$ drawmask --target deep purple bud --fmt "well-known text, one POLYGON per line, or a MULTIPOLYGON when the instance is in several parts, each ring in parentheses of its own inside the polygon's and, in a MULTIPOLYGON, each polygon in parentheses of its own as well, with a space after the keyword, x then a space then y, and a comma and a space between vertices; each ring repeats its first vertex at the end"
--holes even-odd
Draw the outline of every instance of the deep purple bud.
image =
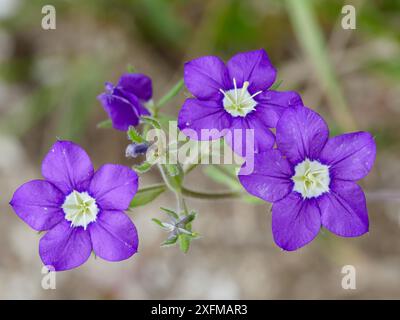
POLYGON ((135 158, 140 155, 146 153, 149 147, 148 143, 132 143, 127 146, 125 155, 129 158, 135 158))

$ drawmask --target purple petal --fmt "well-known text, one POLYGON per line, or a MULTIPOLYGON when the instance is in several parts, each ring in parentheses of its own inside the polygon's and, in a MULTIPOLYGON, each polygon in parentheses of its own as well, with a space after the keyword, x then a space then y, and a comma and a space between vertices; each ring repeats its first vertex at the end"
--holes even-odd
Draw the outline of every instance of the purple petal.
POLYGON ((330 165, 330 173, 332 177, 339 179, 352 181, 361 179, 369 173, 374 163, 376 155, 376 145, 373 136, 367 132, 357 132, 340 135, 336 137, 330 138, 323 149, 320 155, 320 160, 330 165))
POLYGON ((356 237, 368 232, 369 223, 365 197, 363 191, 356 183, 350 181, 334 180, 330 184, 331 191, 318 198, 318 203, 321 211, 322 219, 322 225, 330 231, 340 236, 347 237, 356 237))
POLYGON ((272 229, 275 242, 280 247, 285 250, 292 251, 304 246, 313 240, 317 235, 321 226, 321 218, 319 209, 315 199, 303 200, 300 194, 293 192, 291 194, 279 201, 274 203, 272 209, 272 229))
POLYGON ((227 66, 229 73, 229 78, 231 79, 235 78, 237 83, 237 87, 241 88, 246 80, 249 84, 248 91, 252 94, 260 90, 267 90, 275 81, 277 72, 270 61, 268 56, 264 49, 252 51, 243 53, 239 53, 234 56, 227 62, 227 66))
POLYGON ((85 231, 82 227, 75 228, 70 226, 70 223, 65 220, 58 224, 41 238, 39 245, 39 252, 44 265, 53 267, 55 271, 61 271, 75 268, 87 261, 91 253, 92 247, 89 232, 85 231))
POLYGON ((152 98, 152 83, 151 79, 147 76, 142 74, 133 74, 127 73, 122 75, 117 85, 119 87, 125 91, 129 93, 133 94, 139 98, 140 100, 147 101, 152 98))
POLYGON ((311 160, 317 159, 329 136, 329 130, 327 125, 321 116, 307 107, 297 106, 292 108, 288 108, 283 114, 277 124, 276 131, 276 136, 277 146, 288 159, 291 163, 295 164, 307 158, 311 160))
POLYGON ((102 210, 127 210, 132 199, 136 193, 138 186, 138 177, 136 173, 128 167, 114 164, 105 164, 99 168, 99 169, 94 175, 89 187, 90 194, 95 198, 97 203, 102 210))
POLYGON ((61 208, 65 197, 63 193, 52 184, 49 182, 41 180, 33 180, 22 185, 16 190, 10 203, 17 215, 32 228, 38 231, 42 231, 50 229, 64 218, 64 214, 61 208))
MULTIPOLYGON (((190 129, 195 131, 196 135, 191 134, 187 131, 187 135, 196 140, 201 140, 201 130, 206 129, 210 130, 214 129, 214 133, 210 132, 211 136, 211 139, 217 139, 224 135, 223 130, 229 128, 231 123, 231 117, 224 109, 220 102, 212 101, 203 101, 191 98, 185 101, 179 114, 178 119, 178 128, 185 133, 185 129, 190 129)), ((208 136, 204 136, 202 140, 209 140, 208 136)))
POLYGON ((137 252, 138 244, 138 235, 135 226, 130 219, 125 213, 118 211, 102 211, 96 222, 89 225, 89 230, 95 254, 103 259, 110 261, 118 261, 126 259, 130 257, 137 252))
POLYGON ((296 92, 292 91, 281 92, 269 90, 263 92, 254 98, 257 100, 258 104, 255 111, 256 115, 270 128, 275 128, 279 119, 287 108, 299 105, 303 105, 300 95, 296 92))
POLYGON ((98 96, 98 100, 102 103, 104 109, 107 113, 112 122, 114 128, 121 131, 126 131, 131 125, 136 127, 139 123, 139 116, 136 110, 132 104, 127 100, 119 96, 103 93, 98 96))
POLYGON ((206 100, 210 99, 217 100, 221 98, 223 94, 218 90, 228 88, 230 82, 228 76, 228 72, 223 61, 219 57, 213 56, 206 56, 204 57, 198 58, 185 63, 184 68, 184 82, 189 91, 197 98, 206 100))
POLYGON ((291 164, 284 158, 279 150, 270 150, 259 154, 254 154, 254 171, 249 175, 243 175, 242 173, 245 165, 242 166, 238 176, 241 183, 249 193, 269 202, 274 202, 280 200, 291 192, 293 185, 291 178, 294 173, 291 164))
POLYGON ((91 160, 85 151, 78 145, 69 141, 57 141, 52 147, 42 162, 42 174, 46 179, 52 183, 66 195, 67 195, 74 190, 80 191, 86 189, 93 175, 94 170, 91 160))
POLYGON ((227 144, 231 146, 235 153, 241 156, 251 155, 254 153, 259 153, 271 149, 275 142, 275 137, 273 134, 265 124, 262 119, 258 118, 255 112, 253 112, 244 117, 239 116, 232 119, 231 127, 229 133, 225 137, 227 144))
POLYGON ((125 99, 129 101, 133 108, 135 109, 135 113, 138 115, 150 115, 150 111, 145 107, 143 105, 140 101, 137 96, 124 90, 119 88, 115 88, 113 91, 113 96, 118 96, 125 99))

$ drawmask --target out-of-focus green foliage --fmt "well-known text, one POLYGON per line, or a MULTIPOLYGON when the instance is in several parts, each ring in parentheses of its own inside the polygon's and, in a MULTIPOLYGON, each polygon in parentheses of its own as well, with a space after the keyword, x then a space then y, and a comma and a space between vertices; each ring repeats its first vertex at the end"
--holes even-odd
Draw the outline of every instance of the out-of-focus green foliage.
MULTIPOLYGON (((50 2, 57 9, 57 26, 76 31, 80 21, 90 21, 95 27, 95 32, 101 34, 109 30, 123 35, 121 39, 134 39, 135 45, 144 47, 176 74, 180 73, 184 61, 202 55, 216 54, 227 59, 234 53, 263 47, 267 50, 274 64, 279 68, 286 65, 294 59, 304 59, 304 54, 313 57, 322 82, 326 82, 326 93, 332 96, 330 100, 339 102, 328 103, 332 115, 343 104, 348 106, 347 92, 343 88, 339 71, 332 63, 330 48, 326 47, 335 28, 340 25, 341 7, 348 2, 339 0, 327 1, 305 0, 291 1, 271 0, 130 0, 94 0, 76 1, 54 0, 50 2), (294 22, 300 17, 310 15, 311 9, 313 19, 312 26, 294 22), (307 29, 308 35, 299 26, 307 29), (324 39, 319 44, 315 39, 324 39), (69 29, 65 26, 76 26, 69 29)), ((68 34, 69 38, 77 38, 77 48, 72 50, 67 46, 54 48, 46 40, 51 31, 43 31, 40 27, 42 6, 49 3, 45 0, 20 0, 13 14, 0 19, 1 32, 12 40, 11 54, 0 59, 0 85, 14 90, 18 96, 0 109, 0 130, 24 138, 30 137, 34 133, 52 141, 55 135, 67 139, 76 139, 95 129, 94 116, 98 122, 106 117, 95 97, 102 91, 103 82, 116 76, 122 68, 114 58, 109 58, 106 52, 79 50, 79 41, 92 45, 91 31, 82 38, 77 34, 68 34), (57 80, 53 81, 42 74, 38 76, 38 70, 45 64, 51 65, 46 72, 57 80), (46 50, 42 50, 42 44, 49 46, 46 50), (54 60, 58 62, 52 67, 54 60)), ((400 44, 400 2, 396 0, 354 1, 357 12, 357 29, 353 31, 349 45, 342 49, 382 40, 398 48, 400 44)), ((365 55, 359 62, 358 70, 382 77, 389 88, 398 85, 400 80, 400 55, 395 53, 390 56, 365 55)), ((394 130, 379 129, 386 132, 381 139, 395 143, 394 130)), ((305 83, 295 83, 287 88, 284 81, 281 89, 303 89, 305 83)), ((163 108, 167 114, 175 114, 177 107, 168 105, 163 108)), ((329 124, 340 133, 344 124, 337 121, 329 124)), ((342 117, 351 117, 346 108, 342 108, 342 117)), ((135 55, 130 61, 140 72, 140 65, 135 65, 135 55)), ((115 48, 105 48, 111 52, 115 48)))

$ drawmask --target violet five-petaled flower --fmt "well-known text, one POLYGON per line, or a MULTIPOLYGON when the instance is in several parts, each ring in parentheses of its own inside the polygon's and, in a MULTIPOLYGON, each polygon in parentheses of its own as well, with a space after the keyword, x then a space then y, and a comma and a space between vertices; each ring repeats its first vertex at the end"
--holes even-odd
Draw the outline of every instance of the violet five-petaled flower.
POLYGON ((131 126, 137 126, 140 121, 140 116, 150 114, 149 110, 144 105, 152 99, 152 82, 150 78, 142 74, 138 74, 126 73, 121 76, 116 86, 108 82, 104 85, 106 91, 98 96, 98 100, 102 103, 104 110, 106 111, 112 122, 113 128, 118 130, 125 131, 131 126))
POLYGON ((58 141, 51 148, 42 163, 42 174, 45 180, 32 180, 22 185, 16 190, 10 203, 18 216, 32 228, 38 231, 49 231, 40 239, 39 252, 43 263, 56 271, 66 270, 78 267, 88 259, 92 251, 99 257, 109 261, 120 261, 130 257, 137 252, 138 238, 135 226, 130 219, 123 211, 127 209, 138 188, 138 177, 136 173, 126 166, 111 164, 102 165, 95 173, 91 160, 87 154, 80 146, 68 141, 58 141))
POLYGON ((277 148, 255 155, 254 172, 249 175, 239 175, 240 181, 248 192, 267 201, 272 203, 272 230, 274 239, 278 246, 285 250, 295 250, 305 245, 314 239, 322 226, 337 235, 345 237, 354 237, 362 235, 368 231, 369 223, 365 196, 361 188, 356 182, 366 176, 373 166, 376 154, 376 146, 373 137, 368 132, 357 132, 344 134, 330 138, 328 126, 319 114, 303 106, 297 106, 286 110, 278 121, 276 129, 276 136, 277 148))
POLYGON ((178 128, 192 138, 200 140, 216 139, 224 136, 227 142, 235 152, 241 155, 252 152, 258 152, 269 149, 274 145, 275 138, 269 128, 275 128, 277 122, 284 110, 289 106, 302 105, 302 101, 299 95, 293 91, 281 92, 273 90, 268 90, 276 80, 276 70, 271 63, 264 49, 235 54, 226 64, 218 57, 214 56, 201 57, 187 62, 184 67, 184 82, 189 91, 193 94, 194 98, 187 99, 184 103, 178 117, 178 128), (254 150, 245 151, 247 140, 244 133, 245 129, 253 129, 254 150), (210 137, 201 135, 202 129, 214 130, 210 137), (234 130, 243 132, 239 138, 235 135, 234 130), (195 135, 190 134, 189 129, 194 130, 195 135))

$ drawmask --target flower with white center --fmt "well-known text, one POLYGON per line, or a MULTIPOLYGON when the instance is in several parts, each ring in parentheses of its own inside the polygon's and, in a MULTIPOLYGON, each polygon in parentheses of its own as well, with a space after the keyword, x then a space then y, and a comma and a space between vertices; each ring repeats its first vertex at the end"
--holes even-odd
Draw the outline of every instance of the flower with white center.
POLYGON ((190 138, 196 140, 202 140, 202 130, 207 130, 211 133, 208 139, 213 140, 224 137, 226 141, 238 155, 244 156, 264 151, 273 148, 275 141, 274 134, 268 129, 275 128, 278 120, 286 108, 302 104, 301 98, 297 93, 292 91, 280 92, 270 89, 276 79, 276 71, 264 49, 235 54, 226 64, 217 56, 207 56, 198 58, 185 63, 184 70, 184 83, 194 98, 186 99, 179 114, 178 121, 178 128, 190 138), (255 139, 247 139, 251 134, 255 139), (250 134, 249 130, 253 130, 250 134))
POLYGON ((220 91, 224 96, 223 105, 226 111, 234 117, 240 116, 241 117, 245 117, 249 113, 255 110, 257 103, 258 102, 253 99, 263 91, 258 91, 252 95, 248 92, 249 82, 245 81, 242 88, 238 90, 237 86, 236 79, 233 77, 234 89, 229 90, 225 91, 221 88, 220 91))
POLYGON ((277 148, 255 155, 253 173, 247 175, 239 173, 239 180, 248 192, 267 201, 272 203, 272 231, 274 239, 278 246, 285 250, 295 250, 305 245, 314 239, 322 226, 335 234, 345 237, 354 237, 359 236, 367 232, 369 227, 368 215, 364 193, 356 181, 366 176, 372 168, 376 153, 376 147, 372 135, 366 132, 358 132, 345 134, 329 138, 329 130, 324 120, 315 112, 305 107, 296 106, 285 111, 278 122, 276 129, 276 136, 277 148))
POLYGON ((42 163, 42 174, 46 180, 35 180, 25 183, 16 190, 10 203, 18 216, 35 230, 48 232, 40 239, 39 254, 44 264, 53 267, 55 271, 60 271, 75 268, 82 264, 89 258, 92 251, 99 257, 109 261, 120 261, 130 257, 137 252, 138 238, 135 226, 130 219, 124 212, 129 206, 137 190, 138 184, 138 176, 134 171, 127 167, 121 165, 105 164, 95 172, 91 160, 87 154, 80 146, 68 141, 58 141, 52 147, 42 163))

